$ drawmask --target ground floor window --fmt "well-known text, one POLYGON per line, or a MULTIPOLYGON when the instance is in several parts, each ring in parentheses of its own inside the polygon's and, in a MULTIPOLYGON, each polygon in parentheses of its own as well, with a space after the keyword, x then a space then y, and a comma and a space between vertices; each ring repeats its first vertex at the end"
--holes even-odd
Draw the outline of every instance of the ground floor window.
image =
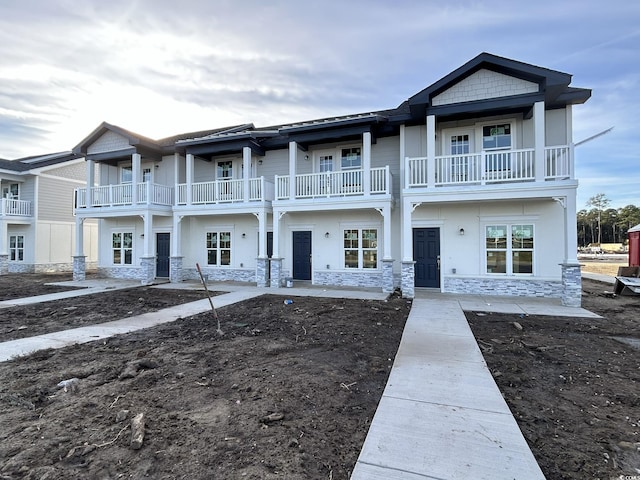
POLYGON ((131 265, 133 262, 133 232, 114 232, 112 235, 112 254, 113 264, 120 265, 131 265))
POLYGON ((378 241, 378 234, 377 229, 368 229, 345 229, 343 237, 344 247, 344 264, 345 268, 352 268, 375 269, 378 267, 377 261, 378 253, 377 249, 378 241))
POLYGON ((231 232, 225 231, 218 232, 207 232, 206 237, 207 261, 207 265, 212 265, 223 266, 231 264, 231 232))
POLYGON ((24 261, 24 235, 9 235, 9 259, 12 261, 24 261))
POLYGON ((534 232, 534 226, 530 224, 505 224, 501 225, 486 225, 485 230, 486 260, 486 272, 501 274, 533 274, 534 232))

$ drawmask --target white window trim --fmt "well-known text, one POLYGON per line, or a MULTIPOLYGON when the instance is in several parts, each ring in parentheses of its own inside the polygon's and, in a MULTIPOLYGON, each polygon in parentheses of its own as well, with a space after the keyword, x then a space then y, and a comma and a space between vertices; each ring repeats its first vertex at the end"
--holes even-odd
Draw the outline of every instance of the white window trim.
MULTIPOLYGON (((9 262, 13 262, 20 263, 25 262, 26 239, 27 237, 25 233, 19 232, 14 233, 10 233, 7 238, 7 249, 9 262), (23 256, 22 260, 11 260, 11 255, 12 251, 11 246, 11 237, 23 237, 23 245, 22 250, 23 256)), ((17 252, 18 248, 13 249, 17 252)))
POLYGON ((109 250, 110 260, 110 264, 114 266, 125 267, 131 267, 135 266, 135 252, 136 234, 135 229, 131 228, 130 229, 126 228, 122 228, 111 230, 110 234, 111 246, 109 250), (119 264, 114 262, 113 254, 114 250, 113 241, 113 235, 119 233, 122 235, 122 246, 120 247, 121 255, 121 261, 119 264), (131 263, 129 264, 124 262, 125 257, 124 253, 125 249, 124 244, 124 235, 129 232, 132 236, 131 257, 131 263))
POLYGON ((538 226, 535 220, 530 218, 518 219, 500 217, 496 217, 492 219, 483 219, 480 224, 481 260, 481 271, 483 275, 494 277, 506 277, 529 278, 537 276, 537 255, 538 247, 537 232, 538 226), (532 273, 513 273, 511 234, 511 229, 512 225, 533 225, 533 231, 532 267, 532 273), (505 225, 507 228, 506 269, 506 273, 491 273, 487 272, 486 227, 491 225, 505 225))
POLYGON ((357 170, 362 170, 364 166, 364 161, 363 157, 364 151, 364 147, 362 143, 353 143, 355 144, 338 145, 336 149, 336 158, 338 166, 338 170, 342 171, 357 170), (342 150, 351 148, 360 148, 360 160, 361 164, 360 167, 354 167, 342 168, 342 150))
POLYGON ((517 149, 518 142, 517 141, 517 120, 513 117, 508 118, 485 121, 475 123, 475 142, 476 152, 487 151, 487 152, 496 151, 505 151, 517 149), (500 124, 510 124, 511 130, 511 147, 508 148, 502 147, 487 149, 483 149, 483 127, 491 125, 497 125, 500 124))
MULTIPOLYGON (((236 237, 235 228, 228 226, 221 226, 217 227, 209 227, 205 228, 203 243, 204 243, 204 251, 205 251, 203 264, 206 266, 225 269, 229 269, 233 267, 234 263, 234 252, 237 247, 235 243, 236 241, 236 237), (217 233, 219 237, 220 232, 230 232, 230 252, 229 265, 211 264, 208 263, 208 251, 210 250, 207 246, 207 233, 217 233)), ((217 248, 218 253, 221 251, 219 245, 217 248)), ((218 262, 220 261, 221 256, 218 254, 218 262)))
POLYGON ((348 222, 340 225, 340 239, 341 245, 340 249, 341 253, 340 261, 342 265, 342 270, 349 272, 378 272, 381 270, 382 248, 382 225, 378 225, 369 223, 352 222, 348 222), (362 230, 366 230, 368 229, 375 229, 377 232, 377 244, 375 248, 377 255, 376 268, 363 268, 363 248, 361 244, 362 242, 362 230), (358 230, 359 239, 358 254, 358 262, 359 266, 356 268, 349 268, 344 265, 345 261, 344 253, 345 249, 344 244, 344 230, 358 230))
POLYGON ((220 158, 216 158, 213 160, 215 163, 215 177, 216 181, 226 181, 231 180, 238 179, 238 172, 242 173, 243 163, 242 159, 238 159, 237 157, 222 157, 220 158), (224 163, 230 161, 232 170, 232 177, 218 177, 218 169, 219 163, 224 163))

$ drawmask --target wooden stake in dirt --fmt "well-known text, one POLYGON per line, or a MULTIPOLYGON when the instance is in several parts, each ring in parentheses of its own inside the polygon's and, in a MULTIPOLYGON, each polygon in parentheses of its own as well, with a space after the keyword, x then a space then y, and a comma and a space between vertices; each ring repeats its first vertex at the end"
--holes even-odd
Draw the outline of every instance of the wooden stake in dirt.
POLYGON ((205 280, 198 262, 196 264, 196 268, 199 274, 201 281, 206 293, 213 312, 214 317, 217 322, 217 332, 220 336, 224 334, 220 326, 220 322, 216 311, 209 291, 205 280))

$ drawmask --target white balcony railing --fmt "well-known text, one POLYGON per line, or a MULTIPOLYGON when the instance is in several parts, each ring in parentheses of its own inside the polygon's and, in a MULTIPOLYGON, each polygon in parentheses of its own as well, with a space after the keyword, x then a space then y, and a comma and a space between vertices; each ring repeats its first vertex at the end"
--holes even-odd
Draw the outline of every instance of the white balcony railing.
MULTIPOLYGON (((133 188, 132 184, 120 184, 116 185, 109 185, 94 187, 90 188, 91 198, 91 205, 88 205, 88 193, 87 188, 82 188, 76 189, 75 198, 76 208, 100 207, 129 206, 133 206, 133 188)), ((146 182, 137 184, 137 204, 173 206, 173 188, 167 186, 146 182)))
MULTIPOLYGON (((504 151, 483 151, 479 153, 474 153, 457 155, 437 156, 430 163, 427 157, 406 158, 406 187, 440 187, 470 184, 475 185, 482 185, 494 183, 506 183, 529 182, 536 180, 536 166, 534 149, 521 149, 504 151)), ((543 163, 545 180, 560 180, 572 177, 572 170, 571 149, 566 145, 556 147, 546 147, 544 151, 545 158, 543 163)))
MULTIPOLYGON (((245 187, 244 180, 240 179, 238 180, 223 180, 193 183, 191 186, 191 205, 197 205, 236 202, 243 202, 245 199, 245 187)), ((274 195, 274 184, 266 181, 263 177, 249 179, 248 201, 259 201, 272 200, 274 195)), ((177 205, 185 205, 189 204, 187 184, 177 184, 177 205)))
POLYGON ((6 198, 2 198, 0 206, 0 216, 31 216, 31 201, 14 199, 6 198))
MULTIPOLYGON (((366 194, 363 181, 364 170, 344 170, 342 171, 295 175, 295 199, 306 199, 328 197, 361 196, 366 194)), ((369 185, 369 194, 375 195, 380 194, 391 194, 391 174, 388 166, 370 170, 369 185)), ((285 200, 290 198, 290 175, 276 177, 276 200, 285 200)))

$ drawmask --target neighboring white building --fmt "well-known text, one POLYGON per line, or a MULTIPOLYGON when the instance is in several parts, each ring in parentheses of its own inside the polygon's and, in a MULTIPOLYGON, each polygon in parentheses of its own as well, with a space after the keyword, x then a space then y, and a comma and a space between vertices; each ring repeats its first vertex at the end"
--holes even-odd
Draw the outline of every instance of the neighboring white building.
POLYGON ((417 286, 448 292, 561 297, 566 305, 580 305, 580 269, 576 257, 576 201, 572 133, 572 106, 589 100, 591 90, 570 87, 571 75, 483 53, 393 109, 263 128, 248 124, 154 141, 104 122, 73 150, 87 159, 86 182, 91 187, 100 176, 99 186, 77 189, 77 278, 82 277, 84 219, 99 219, 99 270, 113 276, 151 282, 157 277, 169 277, 173 282, 196 277, 196 262, 211 280, 239 280, 280 287, 288 277, 317 285, 374 286, 390 292, 399 287, 405 297, 413 297, 417 286))
MULTIPOLYGON (((0 191, 2 195, 0 202, 0 274, 27 272, 52 272, 71 271, 73 267, 72 256, 75 250, 75 232, 76 222, 73 203, 74 190, 85 183, 85 161, 70 152, 63 152, 14 160, 0 160, 0 191)), ((95 267, 97 256, 97 222, 88 222, 84 234, 90 266, 95 267)))

